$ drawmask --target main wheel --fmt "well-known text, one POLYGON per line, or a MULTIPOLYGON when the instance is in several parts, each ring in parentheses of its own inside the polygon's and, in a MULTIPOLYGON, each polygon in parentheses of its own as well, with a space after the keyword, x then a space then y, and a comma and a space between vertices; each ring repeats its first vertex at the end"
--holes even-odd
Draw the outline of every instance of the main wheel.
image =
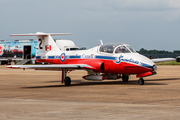
POLYGON ((144 85, 144 79, 142 78, 141 77, 138 81, 138 82, 140 85, 144 85))
POLYGON ((129 78, 129 76, 124 74, 122 76, 122 81, 124 82, 128 82, 129 78))
POLYGON ((70 77, 66 77, 64 80, 64 82, 66 86, 70 86, 71 82, 71 81, 70 77))

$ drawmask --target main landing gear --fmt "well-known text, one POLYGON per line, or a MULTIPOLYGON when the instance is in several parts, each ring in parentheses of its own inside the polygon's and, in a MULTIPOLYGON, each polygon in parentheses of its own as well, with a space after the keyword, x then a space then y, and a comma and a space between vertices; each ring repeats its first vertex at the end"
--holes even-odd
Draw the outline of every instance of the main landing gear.
POLYGON ((141 77, 138 81, 138 82, 140 85, 144 85, 144 79, 141 77))
POLYGON ((61 83, 65 83, 66 86, 70 86, 71 85, 71 81, 70 77, 66 76, 67 70, 66 69, 62 69, 62 78, 61 83))
POLYGON ((70 86, 71 85, 71 81, 70 77, 65 77, 64 82, 66 86, 70 86))
POLYGON ((123 74, 122 77, 122 81, 124 82, 128 82, 129 78, 129 75, 127 75, 123 74))

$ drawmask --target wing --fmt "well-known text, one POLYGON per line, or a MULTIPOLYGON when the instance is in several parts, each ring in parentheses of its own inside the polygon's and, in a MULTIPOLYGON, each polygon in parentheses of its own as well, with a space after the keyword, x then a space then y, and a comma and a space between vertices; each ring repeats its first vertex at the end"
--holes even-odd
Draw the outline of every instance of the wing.
POLYGON ((51 69, 60 69, 64 68, 71 69, 92 69, 92 67, 86 64, 57 64, 55 65, 16 65, 6 66, 9 68, 14 68, 29 69, 48 69, 46 70, 51 69))
POLYGON ((158 62, 171 61, 175 60, 175 58, 158 58, 156 59, 150 59, 154 62, 158 62))

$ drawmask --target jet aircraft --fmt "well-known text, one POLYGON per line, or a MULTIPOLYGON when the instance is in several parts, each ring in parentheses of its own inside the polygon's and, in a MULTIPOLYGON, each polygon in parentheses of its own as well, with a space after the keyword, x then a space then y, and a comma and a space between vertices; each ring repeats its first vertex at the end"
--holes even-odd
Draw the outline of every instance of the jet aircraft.
POLYGON ((13 34, 9 36, 37 36, 38 40, 39 48, 39 53, 36 57, 36 62, 41 62, 50 63, 47 65, 18 65, 6 66, 12 68, 20 68, 24 69, 28 68, 33 69, 57 69, 62 71, 62 75, 61 82, 68 86, 71 84, 71 78, 67 76, 67 72, 73 70, 82 69, 87 71, 87 75, 82 77, 87 80, 99 81, 108 79, 109 80, 113 80, 121 78, 123 82, 127 82, 129 80, 129 76, 133 74, 134 75, 139 78, 138 82, 141 86, 145 83, 143 77, 144 77, 156 74, 157 67, 154 62, 167 61, 171 60, 175 60, 174 58, 156 59, 150 59, 136 52, 130 45, 122 43, 115 43, 103 44, 101 40, 101 45, 99 45, 90 49, 86 50, 65 51, 61 51, 56 44, 51 36, 58 35, 72 35, 69 33, 45 33, 39 32, 32 34, 13 34))

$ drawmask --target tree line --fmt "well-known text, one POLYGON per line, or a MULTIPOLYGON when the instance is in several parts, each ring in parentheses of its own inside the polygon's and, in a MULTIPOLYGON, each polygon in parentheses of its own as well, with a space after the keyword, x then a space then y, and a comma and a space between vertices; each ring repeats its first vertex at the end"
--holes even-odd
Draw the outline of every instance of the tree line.
POLYGON ((148 57, 152 56, 150 57, 155 58, 163 58, 170 57, 177 58, 175 57, 180 56, 180 50, 174 50, 173 52, 169 51, 161 50, 149 50, 142 48, 138 51, 137 52, 148 57))

